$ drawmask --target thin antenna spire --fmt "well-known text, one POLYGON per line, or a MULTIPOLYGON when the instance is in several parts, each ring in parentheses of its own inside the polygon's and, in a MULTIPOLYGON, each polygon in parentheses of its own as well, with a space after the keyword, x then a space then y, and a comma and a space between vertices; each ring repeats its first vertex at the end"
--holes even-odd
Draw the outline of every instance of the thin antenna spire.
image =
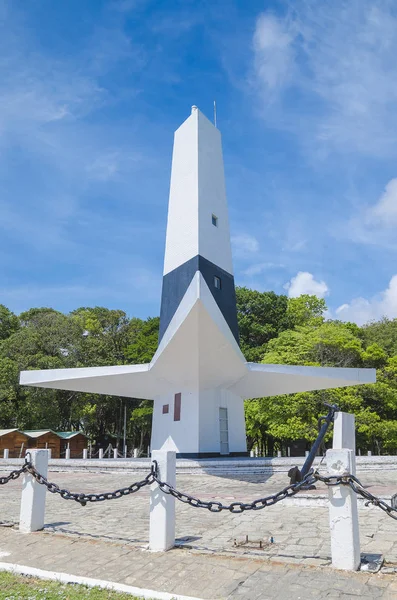
POLYGON ((214 124, 216 128, 217 126, 217 117, 216 106, 216 102, 214 99, 214 124))

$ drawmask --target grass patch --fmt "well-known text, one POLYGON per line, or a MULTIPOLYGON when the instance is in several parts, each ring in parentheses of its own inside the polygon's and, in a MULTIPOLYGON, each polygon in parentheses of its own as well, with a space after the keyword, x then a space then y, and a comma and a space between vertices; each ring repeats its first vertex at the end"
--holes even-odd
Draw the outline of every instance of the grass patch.
POLYGON ((128 594, 97 588, 88 588, 84 586, 72 584, 66 584, 25 576, 16 575, 6 572, 0 572, 0 600, 80 600, 84 599, 91 600, 137 600, 139 599, 128 594))

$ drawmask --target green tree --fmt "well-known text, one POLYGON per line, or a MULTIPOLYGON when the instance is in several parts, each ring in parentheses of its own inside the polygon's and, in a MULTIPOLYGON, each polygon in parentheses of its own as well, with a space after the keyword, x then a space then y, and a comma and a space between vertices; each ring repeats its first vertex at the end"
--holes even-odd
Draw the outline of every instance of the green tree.
POLYGON ((154 355, 158 346, 159 324, 160 319, 157 317, 155 318, 149 318, 145 321, 135 318, 132 319, 130 323, 130 342, 126 349, 126 356, 129 362, 133 364, 146 363, 150 362, 154 355))
POLYGON ((362 333, 365 345, 370 345, 374 343, 378 344, 389 356, 397 355, 397 319, 389 319, 385 317, 376 322, 372 322, 363 326, 362 333))
POLYGON ((241 350, 248 361, 256 361, 261 360, 265 352, 267 343, 288 327, 287 308, 288 300, 285 295, 278 295, 273 292, 261 292, 243 287, 236 287, 237 312, 241 350))
POLYGON ((19 326, 19 320, 17 316, 13 313, 6 307, 0 303, 0 341, 6 339, 11 335, 18 330, 19 326))
POLYGON ((319 325, 323 323, 324 319, 324 313, 328 310, 324 299, 321 299, 313 295, 304 294, 298 297, 288 299, 287 312, 288 323, 290 328, 307 325, 319 325))

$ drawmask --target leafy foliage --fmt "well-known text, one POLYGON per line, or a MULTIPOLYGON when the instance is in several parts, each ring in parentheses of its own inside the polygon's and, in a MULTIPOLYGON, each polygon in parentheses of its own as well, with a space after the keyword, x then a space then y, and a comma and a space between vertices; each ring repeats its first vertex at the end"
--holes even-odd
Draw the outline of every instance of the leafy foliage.
POLYGON ((107 435, 114 436, 118 441, 122 436, 125 403, 127 407, 128 438, 134 444, 149 443, 150 435, 146 429, 143 436, 129 420, 134 410, 140 406, 140 400, 101 395, 19 386, 19 371, 29 369, 64 368, 113 365, 150 361, 157 345, 159 319, 129 319, 124 311, 97 307, 92 308, 82 307, 66 315, 49 308, 34 308, 16 317, 6 309, 2 312, 13 325, 6 330, 9 334, 0 341, 0 427, 17 427, 23 429, 50 428, 63 430, 82 429, 95 440, 107 435))
MULTIPOLYGON (((308 295, 290 299, 284 295, 238 288, 236 292, 241 348, 247 360, 278 364, 377 368, 377 384, 248 400, 245 404, 248 443, 271 453, 275 447, 287 446, 294 440, 300 439, 310 443, 317 436, 317 420, 324 412, 324 401, 337 403, 341 409, 356 414, 358 447, 380 453, 397 452, 397 320, 384 319, 364 326, 325 319, 327 307, 324 301, 308 295)), ((112 310, 102 307, 81 307, 66 315, 50 308, 33 308, 17 316, 0 304, 0 428, 15 427, 30 429, 45 427, 56 429, 82 429, 94 440, 113 435, 117 442, 122 438, 125 407, 127 411, 127 436, 129 443, 144 450, 150 441, 152 406, 150 401, 38 388, 19 386, 19 371, 27 369, 63 368, 149 363, 158 346, 159 317, 145 319, 129 318, 123 310, 112 310)))
POLYGON ((246 401, 247 434, 251 445, 268 448, 270 443, 279 447, 289 445, 292 440, 301 439, 311 443, 317 435, 317 418, 325 412, 323 402, 336 403, 343 411, 355 413, 357 426, 357 441, 359 449, 377 452, 397 452, 397 356, 393 354, 396 321, 383 320, 378 328, 376 322, 361 329, 355 324, 324 320, 320 315, 314 313, 306 319, 306 325, 302 324, 302 318, 296 319, 294 328, 282 332, 267 344, 263 360, 266 364, 291 364, 359 368, 364 367, 377 368, 377 383, 338 389, 265 398, 246 401), (391 333, 388 341, 388 328, 391 333))
POLYGON ((288 327, 287 309, 288 303, 287 297, 283 295, 278 295, 273 292, 260 292, 243 287, 236 287, 236 293, 238 320, 241 349, 248 361, 255 361, 260 360, 263 356, 268 342, 288 327))

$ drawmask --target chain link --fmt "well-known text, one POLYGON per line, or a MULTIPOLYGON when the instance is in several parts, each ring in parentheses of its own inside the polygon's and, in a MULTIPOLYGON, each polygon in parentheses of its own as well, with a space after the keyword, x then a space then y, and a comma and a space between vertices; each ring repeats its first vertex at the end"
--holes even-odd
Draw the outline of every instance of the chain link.
POLYGON ((157 463, 154 461, 155 466, 154 479, 164 493, 171 495, 180 501, 196 508, 204 508, 212 512, 228 511, 232 513, 240 513, 251 510, 259 510, 275 504, 283 500, 288 497, 292 497, 302 490, 307 490, 318 481, 323 483, 328 486, 347 485, 358 495, 362 496, 366 501, 366 505, 372 504, 380 508, 393 519, 397 520, 397 508, 394 508, 381 499, 368 492, 357 478, 352 475, 323 477, 317 471, 311 470, 301 481, 290 485, 277 493, 255 500, 251 503, 235 502, 225 505, 218 501, 204 501, 188 494, 177 490, 169 484, 160 480, 157 475, 157 463))
POLYGON ((359 496, 365 499, 365 505, 367 506, 371 504, 381 509, 389 516, 395 520, 397 520, 397 508, 394 508, 378 497, 370 493, 356 477, 350 474, 345 476, 333 476, 325 477, 316 472, 314 476, 316 480, 321 482, 328 486, 344 485, 349 487, 359 496))
POLYGON ((61 488, 56 484, 47 480, 48 479, 39 473, 29 460, 26 460, 22 468, 11 472, 8 476, 0 477, 0 485, 5 484, 12 480, 16 479, 24 473, 29 473, 40 484, 45 486, 49 492, 60 495, 64 500, 73 500, 84 506, 89 502, 96 502, 115 499, 127 496, 138 491, 144 487, 153 483, 156 471, 156 466, 152 464, 150 472, 143 480, 132 483, 130 486, 118 489, 112 492, 96 493, 77 493, 61 488))
POLYGON ((10 481, 18 479, 21 475, 27 471, 30 464, 30 463, 25 462, 25 464, 20 469, 11 471, 7 476, 0 477, 0 485, 4 485, 10 482, 10 481))
POLYGON ((154 473, 154 479, 164 493, 171 495, 180 501, 196 508, 205 508, 212 512, 216 512, 228 511, 234 514, 241 513, 250 510, 259 510, 275 504, 289 497, 295 496, 299 491, 307 489, 315 483, 314 472, 310 471, 301 481, 290 485, 279 492, 256 500, 250 503, 238 502, 234 502, 228 505, 225 505, 218 501, 204 501, 188 494, 177 490, 169 484, 161 481, 157 475, 157 462, 153 461, 155 466, 154 473))
POLYGON ((39 473, 31 463, 28 463, 28 466, 25 470, 31 474, 39 484, 46 486, 49 492, 60 495, 64 500, 73 500, 84 506, 89 502, 91 503, 115 499, 127 496, 136 492, 148 485, 150 485, 154 482, 155 472, 155 466, 152 465, 150 473, 142 480, 133 483, 127 487, 120 488, 112 492, 94 493, 77 493, 61 488, 56 484, 48 481, 44 476, 39 473))
POLYGON ((178 500, 195 508, 203 508, 215 513, 226 511, 236 514, 251 510, 259 510, 275 504, 289 497, 293 497, 301 491, 308 489, 317 482, 321 482, 330 487, 341 485, 348 486, 359 496, 364 498, 366 507, 371 504, 379 508, 392 518, 397 520, 397 509, 388 504, 380 498, 370 493, 355 476, 350 474, 342 476, 321 476, 318 471, 311 470, 301 481, 290 485, 275 494, 257 499, 250 503, 246 503, 238 501, 227 505, 215 500, 205 501, 178 490, 158 477, 158 464, 154 460, 149 473, 143 480, 132 483, 129 487, 120 488, 112 492, 96 493, 77 493, 61 488, 57 484, 48 481, 46 477, 40 474, 27 458, 25 464, 19 469, 11 471, 8 476, 0 477, 0 486, 17 479, 24 473, 30 473, 38 483, 45 486, 50 493, 59 494, 64 500, 73 500, 84 506, 89 502, 91 503, 120 498, 135 493, 144 487, 155 482, 163 492, 172 496, 178 500))

